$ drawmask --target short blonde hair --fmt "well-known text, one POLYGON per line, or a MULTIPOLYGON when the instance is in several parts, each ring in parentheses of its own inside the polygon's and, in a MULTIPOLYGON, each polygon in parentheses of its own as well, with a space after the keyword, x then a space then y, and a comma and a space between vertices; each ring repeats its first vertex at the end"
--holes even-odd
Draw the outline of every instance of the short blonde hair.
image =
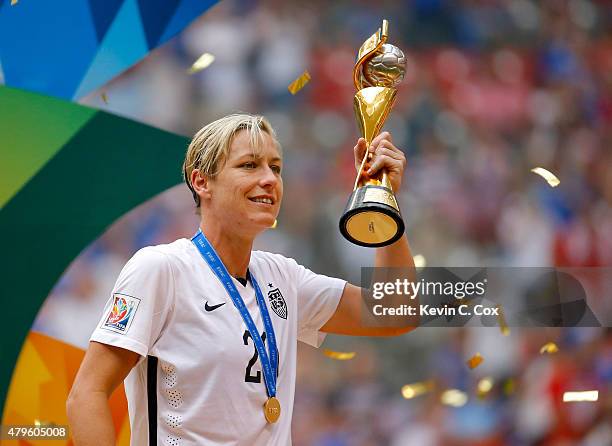
POLYGON ((250 137, 250 143, 254 150, 258 149, 264 142, 264 132, 271 136, 280 152, 281 148, 274 131, 268 120, 264 116, 240 113, 226 116, 210 123, 196 133, 188 147, 183 165, 183 173, 184 179, 193 196, 196 206, 200 208, 200 200, 191 183, 191 174, 196 169, 206 176, 213 178, 219 173, 228 157, 231 144, 234 137, 240 130, 247 130, 250 137))

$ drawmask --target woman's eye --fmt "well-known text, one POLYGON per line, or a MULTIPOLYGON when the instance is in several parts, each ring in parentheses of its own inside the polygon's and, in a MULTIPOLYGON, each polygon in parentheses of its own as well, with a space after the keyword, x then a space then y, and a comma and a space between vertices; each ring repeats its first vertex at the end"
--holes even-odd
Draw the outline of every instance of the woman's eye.
POLYGON ((271 168, 275 173, 280 174, 281 172, 281 167, 277 165, 273 165, 272 167, 271 165, 271 168))
POLYGON ((243 164, 242 167, 249 169, 252 169, 256 167, 256 164, 253 162, 247 162, 243 164))

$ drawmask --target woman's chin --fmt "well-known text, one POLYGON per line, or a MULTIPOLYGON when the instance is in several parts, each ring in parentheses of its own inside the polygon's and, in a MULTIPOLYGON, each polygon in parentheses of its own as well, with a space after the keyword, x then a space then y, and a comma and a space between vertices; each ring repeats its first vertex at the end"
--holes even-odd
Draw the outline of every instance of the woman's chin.
POLYGON ((257 227, 260 230, 264 230, 269 228, 273 226, 276 220, 276 218, 272 215, 264 215, 262 216, 258 216, 258 217, 251 220, 253 227, 257 227))
POLYGON ((277 219, 273 218, 271 219, 265 219, 265 221, 262 221, 262 227, 265 229, 271 228, 275 223, 277 219))

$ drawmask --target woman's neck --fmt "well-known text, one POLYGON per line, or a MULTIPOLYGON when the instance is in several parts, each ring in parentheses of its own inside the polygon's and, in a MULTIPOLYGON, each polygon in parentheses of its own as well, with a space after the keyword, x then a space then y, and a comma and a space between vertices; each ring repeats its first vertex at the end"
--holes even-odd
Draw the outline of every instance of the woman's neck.
POLYGON ((200 224, 200 228, 219 256, 230 275, 235 277, 246 278, 252 247, 253 239, 240 236, 222 229, 220 225, 206 224, 203 218, 200 224))

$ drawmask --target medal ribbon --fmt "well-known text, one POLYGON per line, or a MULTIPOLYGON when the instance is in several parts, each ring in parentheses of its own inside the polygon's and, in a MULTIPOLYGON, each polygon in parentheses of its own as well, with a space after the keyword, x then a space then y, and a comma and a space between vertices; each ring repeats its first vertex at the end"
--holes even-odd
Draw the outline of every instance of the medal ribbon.
POLYGON ((269 355, 253 320, 240 294, 235 286, 229 273, 214 249, 202 232, 198 230, 191 240, 199 251, 203 258, 222 284, 242 317, 253 340, 261 361, 268 397, 276 397, 276 379, 278 370, 278 352, 273 325, 262 293, 254 276, 249 273, 250 279, 254 289, 258 306, 262 316, 264 327, 268 337, 269 355))

